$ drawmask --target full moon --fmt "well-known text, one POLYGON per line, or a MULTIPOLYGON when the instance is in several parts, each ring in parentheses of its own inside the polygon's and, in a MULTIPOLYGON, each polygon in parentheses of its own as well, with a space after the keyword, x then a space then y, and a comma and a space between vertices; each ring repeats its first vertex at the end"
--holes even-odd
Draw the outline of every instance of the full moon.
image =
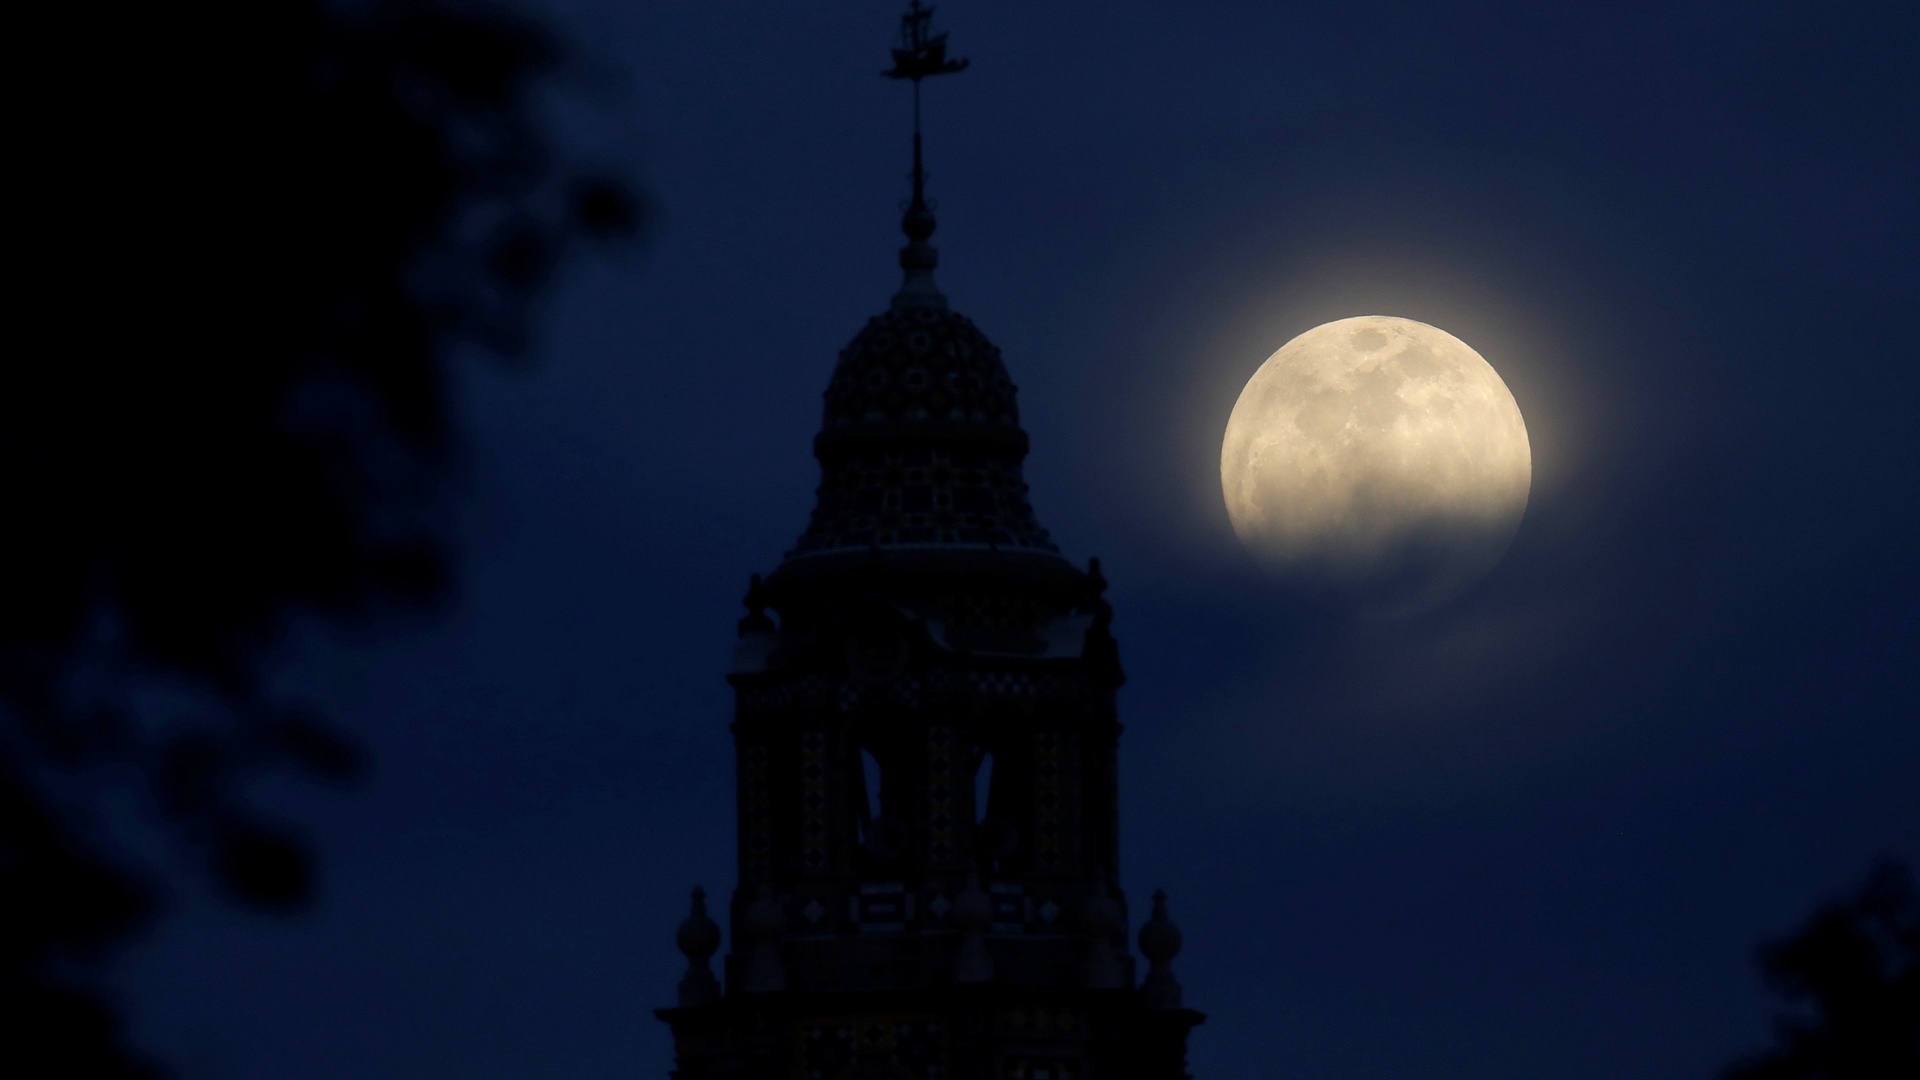
POLYGON ((1493 367, 1470 346, 1437 327, 1404 318, 1372 315, 1342 319, 1316 327, 1289 341, 1266 360, 1241 391, 1226 428, 1220 457, 1224 500, 1236 535, 1256 560, 1285 581, 1374 615, 1407 615, 1434 608, 1470 588, 1499 562, 1519 525, 1531 488, 1531 451, 1525 424, 1512 394, 1493 367))

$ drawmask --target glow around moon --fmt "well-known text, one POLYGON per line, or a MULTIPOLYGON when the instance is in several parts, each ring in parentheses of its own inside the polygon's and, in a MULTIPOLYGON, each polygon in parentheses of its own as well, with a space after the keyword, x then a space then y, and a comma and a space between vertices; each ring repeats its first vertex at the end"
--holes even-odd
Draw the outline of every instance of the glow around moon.
POLYGON ((1376 614, 1406 614, 1436 606, 1473 585, 1499 562, 1519 525, 1531 488, 1531 451, 1517 403, 1497 372, 1470 346, 1434 326, 1394 316, 1360 316, 1323 324, 1293 339, 1268 358, 1243 389, 1226 427, 1221 456, 1222 489, 1234 530, 1255 559, 1292 584, 1334 595, 1376 614))

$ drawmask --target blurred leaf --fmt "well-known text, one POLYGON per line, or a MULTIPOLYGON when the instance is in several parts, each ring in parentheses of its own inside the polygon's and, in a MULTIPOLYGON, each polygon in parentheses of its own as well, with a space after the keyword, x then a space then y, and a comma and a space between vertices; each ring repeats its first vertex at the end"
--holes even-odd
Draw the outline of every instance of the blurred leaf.
POLYGON ((303 907, 312 899, 315 883, 313 862, 305 842, 291 832, 249 823, 228 824, 216 843, 215 868, 220 880, 236 899, 259 908, 286 913, 303 907))

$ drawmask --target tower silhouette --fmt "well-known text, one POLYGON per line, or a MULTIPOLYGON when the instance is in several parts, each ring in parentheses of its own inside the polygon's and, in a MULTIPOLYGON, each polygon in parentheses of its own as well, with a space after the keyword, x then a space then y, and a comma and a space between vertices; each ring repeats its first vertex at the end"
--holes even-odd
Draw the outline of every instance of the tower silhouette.
POLYGON ((1037 522, 1021 472, 1028 445, 1001 352, 935 288, 934 213, 924 197, 918 100, 921 79, 962 69, 918 0, 906 12, 889 76, 913 81, 915 97, 913 194, 903 219, 902 288, 840 354, 813 449, 823 472, 807 529, 772 574, 752 579, 728 680, 735 689, 739 884, 730 903, 731 943, 721 980, 710 967, 722 937, 698 888, 677 942, 689 959, 676 1007, 657 1010, 674 1032, 678 1080, 1183 1080, 1187 1032, 1204 1018, 1185 1006, 1170 964, 1181 943, 1161 892, 1138 936, 1145 977, 1127 948, 1128 907, 1119 885, 1116 692, 1123 680, 1098 560, 1083 570, 1067 561, 1037 522))

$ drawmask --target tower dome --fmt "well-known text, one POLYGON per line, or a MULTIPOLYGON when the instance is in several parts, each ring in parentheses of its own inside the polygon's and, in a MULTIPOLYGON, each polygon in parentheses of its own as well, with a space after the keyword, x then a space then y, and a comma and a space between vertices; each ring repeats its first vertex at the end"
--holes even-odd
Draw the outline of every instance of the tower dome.
POLYGON ((1059 558, 1057 547, 1035 518, 1021 470, 1029 439, 1019 424, 1016 391, 997 348, 968 317, 951 310, 931 278, 938 254, 927 241, 936 227, 916 162, 914 194, 901 225, 909 240, 899 256, 906 279, 887 310, 871 318, 842 352, 825 394, 822 427, 813 444, 823 474, 810 524, 788 555, 788 563, 822 554, 898 550, 962 550, 1011 551, 1059 558))
POLYGON ((1018 421, 1015 391, 998 350, 971 320, 940 305, 902 305, 872 318, 842 353, 826 393, 822 432, 830 441, 910 436, 1024 442, 1018 421))

